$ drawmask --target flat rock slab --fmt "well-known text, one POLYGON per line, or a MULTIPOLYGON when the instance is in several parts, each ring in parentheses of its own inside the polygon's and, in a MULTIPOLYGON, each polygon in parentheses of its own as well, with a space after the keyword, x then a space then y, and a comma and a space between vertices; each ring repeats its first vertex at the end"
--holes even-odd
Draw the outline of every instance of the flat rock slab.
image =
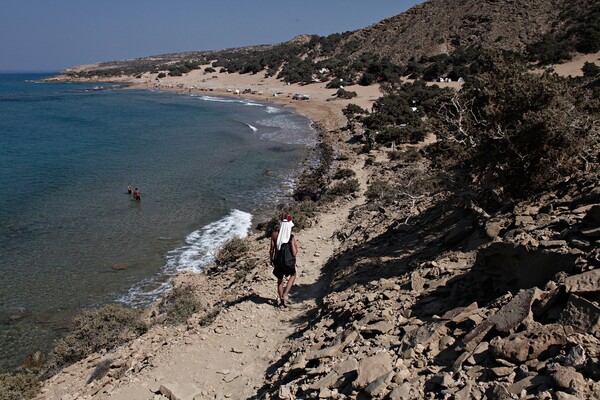
POLYGON ((532 304, 536 299, 540 299, 541 291, 536 288, 531 289, 522 290, 508 303, 495 314, 477 326, 462 339, 466 350, 470 352, 474 350, 492 328, 504 333, 509 333, 523 322, 531 316, 531 308, 532 304))
POLYGON ((600 308, 593 303, 585 299, 574 294, 570 294, 565 308, 561 314, 559 321, 563 324, 571 326, 577 331, 581 333, 589 333, 593 335, 597 338, 600 338, 600 308))
POLYGON ((364 388, 377 379, 382 376, 393 370, 392 359, 390 355, 386 352, 382 352, 373 356, 365 358, 359 362, 358 373, 358 377, 353 383, 353 387, 358 388, 364 388))
POLYGON ((196 385, 189 383, 185 383, 181 384, 177 383, 165 383, 160 385, 160 393, 171 400, 194 400, 194 397, 200 393, 200 389, 196 385))
POLYGON ((585 272, 581 274, 570 276, 565 279, 565 287, 567 292, 574 293, 581 293, 600 292, 600 272, 599 268, 594 270, 585 272))

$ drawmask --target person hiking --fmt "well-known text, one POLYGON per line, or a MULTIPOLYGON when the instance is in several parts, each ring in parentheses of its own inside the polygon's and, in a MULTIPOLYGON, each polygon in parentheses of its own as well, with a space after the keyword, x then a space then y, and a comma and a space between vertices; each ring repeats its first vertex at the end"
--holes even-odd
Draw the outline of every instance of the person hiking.
POLYGON ((277 289, 281 306, 286 308, 289 293, 294 283, 296 276, 296 271, 295 267, 296 261, 296 257, 298 250, 295 238, 291 233, 292 227, 294 226, 291 215, 282 214, 280 220, 280 226, 279 231, 272 232, 269 254, 270 263, 274 268, 273 273, 277 279, 277 289), (287 283, 284 288, 284 276, 289 276, 287 283))

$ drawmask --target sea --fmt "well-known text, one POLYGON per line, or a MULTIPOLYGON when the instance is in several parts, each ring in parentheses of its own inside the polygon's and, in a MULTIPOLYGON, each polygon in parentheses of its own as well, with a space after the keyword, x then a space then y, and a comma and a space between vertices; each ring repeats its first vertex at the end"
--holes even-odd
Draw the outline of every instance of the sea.
POLYGON ((55 340, 67 332, 72 317, 81 310, 116 302, 135 307, 148 306, 169 291, 172 277, 180 271, 202 272, 213 260, 220 246, 232 237, 245 237, 261 218, 267 218, 275 205, 291 193, 295 178, 312 163, 311 155, 316 143, 316 133, 308 119, 287 109, 254 100, 218 97, 210 92, 178 93, 155 90, 135 90, 110 83, 49 83, 40 81, 51 74, 0 74, 0 371, 9 371, 19 366, 25 356, 38 350, 49 352, 55 340), (127 191, 128 183, 141 192, 141 201, 137 203, 127 191))

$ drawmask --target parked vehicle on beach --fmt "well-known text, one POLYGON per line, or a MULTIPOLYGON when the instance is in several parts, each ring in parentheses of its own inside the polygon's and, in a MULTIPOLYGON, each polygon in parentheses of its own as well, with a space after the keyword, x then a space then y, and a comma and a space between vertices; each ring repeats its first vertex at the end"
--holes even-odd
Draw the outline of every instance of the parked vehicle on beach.
POLYGON ((308 95, 300 94, 294 94, 292 97, 293 100, 309 100, 310 97, 308 95))

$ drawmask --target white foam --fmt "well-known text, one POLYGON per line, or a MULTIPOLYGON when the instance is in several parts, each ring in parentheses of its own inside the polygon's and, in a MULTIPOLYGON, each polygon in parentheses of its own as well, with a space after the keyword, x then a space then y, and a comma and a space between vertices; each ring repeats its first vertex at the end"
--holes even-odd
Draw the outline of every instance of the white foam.
POLYGON ((255 127, 247 123, 244 124, 246 125, 254 132, 256 132, 258 129, 255 127))
POLYGON ((187 236, 185 245, 168 253, 166 264, 159 275, 146 279, 129 290, 128 294, 117 300, 135 306, 142 306, 150 304, 172 288, 172 277, 179 272, 188 271, 200 273, 215 260, 215 256, 221 246, 234 237, 246 237, 251 226, 252 215, 242 211, 234 209, 227 215, 221 219, 209 224, 187 236), (147 289, 156 285, 155 289, 147 289))
POLYGON ((250 106, 265 107, 265 105, 258 103, 253 102, 243 99, 231 99, 219 97, 204 95, 199 96, 197 95, 193 95, 192 93, 191 97, 195 97, 201 100, 206 101, 216 102, 229 103, 236 103, 245 105, 250 106))
POLYGON ((266 112, 270 114, 273 114, 281 112, 282 111, 278 108, 270 106, 267 106, 266 108, 266 112))
POLYGON ((276 129, 268 130, 261 135, 261 139, 265 140, 269 140, 281 143, 303 145, 309 147, 316 145, 317 140, 316 131, 309 125, 308 121, 300 121, 296 119, 291 115, 282 114, 280 115, 274 115, 262 120, 257 121, 260 125, 276 129))

